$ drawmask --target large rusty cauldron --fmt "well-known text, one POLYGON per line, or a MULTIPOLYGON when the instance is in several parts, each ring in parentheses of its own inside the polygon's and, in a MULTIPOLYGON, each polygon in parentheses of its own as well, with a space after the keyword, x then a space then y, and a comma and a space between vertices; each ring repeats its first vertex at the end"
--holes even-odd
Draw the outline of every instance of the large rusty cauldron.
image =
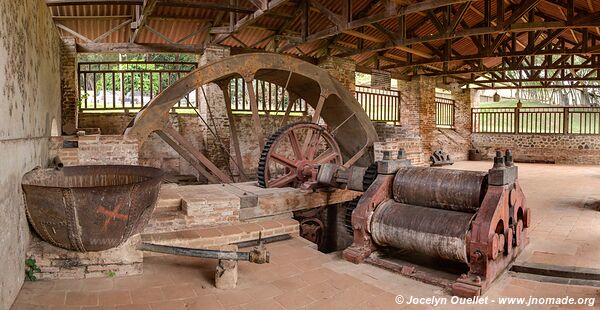
POLYGON ((106 250, 120 245, 133 235, 140 232, 148 222, 157 200, 163 173, 160 169, 140 166, 112 165, 94 165, 65 167, 61 170, 49 169, 35 169, 25 174, 22 181, 28 218, 35 230, 45 241, 62 248, 81 252, 106 250))

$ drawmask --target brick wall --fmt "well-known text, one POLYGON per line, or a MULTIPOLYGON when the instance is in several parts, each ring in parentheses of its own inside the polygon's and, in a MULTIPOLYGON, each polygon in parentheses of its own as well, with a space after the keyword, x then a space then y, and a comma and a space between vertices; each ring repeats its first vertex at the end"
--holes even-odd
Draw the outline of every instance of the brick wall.
POLYGON ((62 128, 63 133, 68 135, 76 133, 78 126, 77 122, 78 104, 77 67, 77 56, 75 38, 71 37, 66 37, 62 39, 60 51, 60 58, 61 64, 60 68, 61 90, 61 106, 62 128))
POLYGON ((393 155, 397 154, 398 150, 403 149, 406 151, 406 155, 413 165, 420 166, 427 165, 424 154, 423 155, 421 141, 419 137, 412 134, 412 130, 405 127, 390 125, 392 124, 374 123, 375 127, 379 137, 379 141, 374 144, 375 159, 380 161, 383 157, 383 151, 391 151, 393 155))
POLYGON ((326 57, 321 59, 318 66, 326 70, 353 94, 354 94, 355 90, 355 78, 356 64, 354 60, 348 58, 330 57, 326 57))
POLYGON ((480 134, 476 133, 472 135, 472 142, 475 147, 485 152, 489 157, 493 157, 495 150, 500 150, 509 149, 513 150, 514 157, 517 161, 536 162, 549 162, 563 164, 600 164, 600 136, 596 135, 552 135, 520 134, 480 134))
POLYGON ((465 89, 467 90, 452 91, 450 97, 455 103, 454 125, 454 129, 436 128, 433 132, 434 139, 431 148, 433 151, 441 149, 450 155, 453 160, 468 160, 468 151, 471 146, 471 107, 474 101, 477 100, 478 92, 475 90, 465 89))
POLYGON ((449 129, 437 128, 435 124, 436 107, 435 102, 435 94, 436 80, 429 77, 419 77, 409 81, 398 81, 398 89, 401 93, 401 113, 400 126, 394 126, 387 124, 375 124, 379 139, 375 146, 375 153, 376 159, 380 159, 384 150, 395 152, 399 149, 404 148, 414 165, 428 165, 429 157, 434 150, 441 149, 451 155, 454 160, 467 160, 470 146, 471 123, 470 118, 471 106, 477 93, 473 90, 463 90, 452 92, 450 97, 455 100, 456 107, 455 112, 455 129, 449 129))
MULTIPOLYGON (((156 134, 152 134, 139 148, 139 164, 157 167, 174 174, 187 174, 197 175, 195 169, 156 134)), ((190 142, 210 158, 220 156, 220 160, 224 161, 229 158, 227 154, 222 154, 222 149, 213 148, 206 148, 207 143, 216 140, 196 115, 186 114, 170 114, 170 126, 176 129, 190 142)), ((244 167, 247 175, 251 177, 255 177, 258 158, 260 152, 253 129, 250 115, 235 115, 234 118, 236 123, 244 167)), ((80 128, 99 128, 102 134, 119 135, 123 133, 128 123, 134 118, 135 114, 111 113, 80 113, 79 118, 80 128)), ((274 116, 269 117, 261 116, 261 121, 267 137, 279 127, 282 118, 274 116)), ((62 149, 61 159, 65 160, 64 156, 72 156, 68 152, 76 152, 71 149, 62 149)), ((294 122, 308 119, 295 116, 291 116, 289 122, 294 122)), ((229 132, 228 126, 219 128, 219 136, 223 138, 223 131, 229 132)), ((230 162, 232 170, 237 171, 236 165, 230 162)), ((233 151, 233 145, 228 148, 233 151)), ((231 143, 228 138, 227 143, 231 143)), ((224 171, 229 172, 224 167, 224 171)))
POLYGON ((78 113, 78 120, 79 128, 99 128, 102 135, 119 135, 123 134, 128 125, 135 117, 136 113, 78 113))
POLYGON ((91 136, 71 137, 65 136, 52 138, 52 147, 60 157, 63 163, 68 166, 73 165, 99 165, 106 164, 129 165, 138 165, 139 146, 137 142, 123 139, 122 135, 89 135, 91 136), (65 140, 77 141, 79 147, 68 148, 62 147, 65 140))
POLYGON ((400 149, 404 149, 407 153, 408 158, 412 161, 413 165, 427 165, 428 156, 424 150, 422 130, 422 121, 419 112, 422 108, 421 96, 421 85, 423 81, 417 79, 410 81, 398 80, 398 89, 401 93, 400 120, 400 126, 394 126, 389 124, 377 123, 375 127, 379 137, 379 141, 374 146, 376 160, 382 159, 383 151, 391 151, 395 153, 400 149))
MULTIPOLYGON (((225 172, 229 163, 229 154, 231 154, 230 141, 231 135, 230 133, 229 122, 223 93, 217 84, 212 83, 203 86, 203 91, 200 92, 199 99, 199 110, 204 119, 208 122, 213 132, 217 132, 217 136, 208 132, 204 136, 204 145, 207 157, 218 167, 225 172)), ((214 46, 208 46, 200 58, 199 65, 202 66, 222 59, 230 55, 230 51, 228 47, 214 46)))

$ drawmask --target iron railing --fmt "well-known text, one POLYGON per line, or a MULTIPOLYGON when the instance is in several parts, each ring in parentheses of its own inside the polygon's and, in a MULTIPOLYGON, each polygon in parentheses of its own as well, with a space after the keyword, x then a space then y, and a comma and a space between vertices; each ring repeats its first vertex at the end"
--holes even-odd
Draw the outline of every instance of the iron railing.
MULTIPOLYGON (((258 110, 261 112, 273 113, 286 111, 290 102, 290 97, 288 92, 281 86, 261 80, 253 80, 254 95, 256 95, 258 110)), ((231 80, 230 88, 231 92, 231 107, 233 112, 250 112, 251 110, 246 84, 242 78, 236 78, 231 80)), ((297 99, 289 110, 292 113, 307 113, 307 103, 302 99, 297 99)))
POLYGON ((361 86, 355 86, 355 96, 357 100, 361 105, 371 120, 371 121, 376 122, 400 124, 400 115, 401 93, 395 90, 384 90, 361 86))
POLYGON ((527 134, 600 134, 600 108, 594 107, 528 107, 526 108, 473 108, 471 114, 472 128, 472 132, 477 133, 504 133, 527 134))
MULTIPOLYGON (((82 62, 78 64, 80 109, 84 111, 95 110, 121 110, 126 112, 130 110, 139 110, 158 94, 197 67, 197 63, 189 62, 135 62, 82 62)), ((189 108, 189 104, 196 106, 198 95, 194 90, 187 98, 188 100, 183 99, 174 105, 174 109, 189 108)))
MULTIPOLYGON (((138 110, 142 108, 166 88, 196 68, 198 64, 191 62, 136 62, 82 62, 78 64, 80 111, 119 111, 126 112, 138 110)), ((399 124, 401 95, 399 91, 376 89, 357 85, 355 94, 357 99, 372 121, 399 124)), ((258 110, 262 113, 281 113, 287 110, 290 103, 289 93, 281 86, 261 80, 253 80, 253 86, 257 100, 258 110)), ((230 85, 231 108, 233 113, 246 113, 251 112, 250 104, 245 82, 240 78, 233 78, 230 85)), ((187 110, 198 109, 198 103, 202 101, 202 91, 198 89, 193 91, 174 105, 173 110, 178 113, 187 110)), ((294 101, 288 112, 307 114, 309 105, 301 98, 294 101)))
POLYGON ((435 97, 435 102, 436 108, 435 113, 436 127, 445 128, 454 128, 455 112, 455 104, 454 100, 440 97, 435 97))

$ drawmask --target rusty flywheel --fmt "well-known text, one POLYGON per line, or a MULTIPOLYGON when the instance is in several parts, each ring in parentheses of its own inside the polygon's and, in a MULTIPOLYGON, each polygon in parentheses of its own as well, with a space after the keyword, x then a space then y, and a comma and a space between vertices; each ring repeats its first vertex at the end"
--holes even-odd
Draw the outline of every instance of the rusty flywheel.
POLYGON ((260 156, 257 175, 259 185, 266 188, 291 186, 296 187, 313 182, 316 178, 316 167, 321 164, 330 163, 342 164, 342 156, 339 146, 331 134, 323 127, 317 124, 308 122, 297 122, 285 126, 273 133, 266 143, 260 156))
POLYGON ((378 135, 368 116, 351 93, 325 70, 307 62, 286 55, 265 53, 249 53, 229 57, 201 66, 176 82, 151 100, 145 108, 140 111, 125 132, 125 138, 143 143, 153 132, 170 145, 175 151, 211 183, 229 183, 248 180, 246 172, 252 171, 252 167, 245 167, 246 158, 261 154, 244 153, 238 137, 241 133, 239 121, 231 111, 231 97, 239 91, 231 88, 231 81, 241 78, 249 102, 252 135, 259 150, 272 149, 283 143, 290 143, 288 138, 300 131, 311 131, 320 141, 306 140, 296 135, 301 154, 296 151, 297 156, 281 157, 278 163, 271 165, 279 153, 268 151, 263 163, 263 171, 259 178, 262 186, 269 187, 295 186, 306 183, 308 172, 305 168, 319 162, 337 162, 346 166, 359 165, 367 166, 373 162, 372 146, 378 135), (195 111, 228 157, 229 165, 216 164, 192 141, 188 140, 171 124, 169 113, 177 102, 192 92, 200 89, 207 106, 221 104, 226 105, 231 143, 222 142, 215 124, 220 121, 211 116, 211 111, 207 110, 207 119, 203 118, 197 109, 195 111), (270 115, 260 110, 258 97, 253 85, 259 81, 280 85, 288 94, 287 105, 276 106, 270 115), (312 124, 290 125, 283 131, 277 133, 268 140, 264 139, 275 117, 279 126, 289 123, 294 101, 302 99, 309 107, 312 124), (320 157, 320 148, 331 148, 333 153, 325 154, 326 158, 320 157), (335 134, 335 138, 320 126, 323 121, 335 134), (223 96, 206 97, 205 90, 223 96), (278 165, 272 170, 266 169, 278 165))

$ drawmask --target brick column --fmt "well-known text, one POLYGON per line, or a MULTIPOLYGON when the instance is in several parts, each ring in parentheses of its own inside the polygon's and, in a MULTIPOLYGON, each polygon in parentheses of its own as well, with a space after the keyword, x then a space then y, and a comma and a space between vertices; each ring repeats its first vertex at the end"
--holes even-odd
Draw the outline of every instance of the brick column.
POLYGON ((417 99, 419 106, 419 131, 421 136, 422 148, 425 158, 429 158, 433 151, 433 145, 435 138, 436 125, 435 118, 435 77, 418 76, 420 77, 415 78, 418 87, 417 90, 417 99))
POLYGON ((479 90, 469 89, 463 89, 465 90, 453 91, 452 95, 455 101, 455 130, 463 137, 469 141, 471 140, 471 134, 472 130, 471 125, 471 108, 475 106, 472 105, 474 104, 478 105, 479 94, 479 90))
POLYGON ((61 47, 61 56, 60 63, 61 69, 60 73, 61 81, 61 107, 62 129, 63 134, 71 135, 76 133, 78 125, 78 95, 77 56, 75 39, 70 37, 62 38, 61 47))
POLYGON ((320 60, 318 66, 326 70, 344 86, 354 95, 355 91, 355 80, 356 62, 351 59, 347 58, 332 57, 326 57, 320 60))
MULTIPOLYGON (((224 98, 222 90, 215 84, 204 85, 204 92, 206 95, 206 100, 200 88, 199 91, 199 111, 202 116, 208 123, 212 131, 217 133, 219 140, 209 131, 205 131, 204 141, 206 156, 218 167, 227 173, 227 168, 230 164, 229 156, 226 152, 230 152, 230 137, 229 120, 227 116, 226 104, 224 98)), ((229 56, 230 52, 229 48, 217 46, 208 46, 200 58, 199 65, 202 66, 229 56)))

